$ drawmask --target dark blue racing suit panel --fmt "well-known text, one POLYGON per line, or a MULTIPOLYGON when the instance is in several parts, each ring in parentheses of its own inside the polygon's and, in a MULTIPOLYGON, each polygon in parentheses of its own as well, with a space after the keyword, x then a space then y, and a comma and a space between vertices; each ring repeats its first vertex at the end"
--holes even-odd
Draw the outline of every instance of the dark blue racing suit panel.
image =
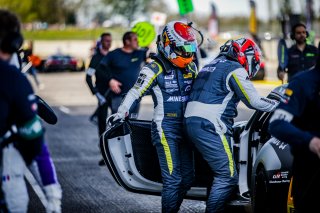
POLYGON ((207 212, 223 212, 225 204, 232 194, 238 180, 238 176, 232 154, 231 139, 233 130, 232 129, 234 119, 237 115, 237 105, 241 100, 251 108, 259 109, 265 111, 271 111, 277 106, 275 101, 265 98, 261 98, 249 80, 247 72, 238 62, 229 59, 224 56, 220 56, 202 68, 195 80, 187 106, 185 114, 185 128, 191 141, 192 141, 203 157, 208 163, 214 174, 214 178, 210 194, 207 203, 207 212))
POLYGON ((265 111, 272 111, 276 106, 276 102, 270 99, 266 98, 260 96, 249 79, 246 71, 238 62, 228 59, 224 56, 220 56, 207 65, 202 68, 197 77, 193 86, 191 94, 189 99, 185 117, 192 117, 190 116, 200 117, 208 120, 213 123, 217 131, 224 134, 232 135, 232 130, 233 120, 237 115, 237 106, 241 99, 248 107, 265 111))
POLYGON ((316 119, 320 119, 319 111, 320 107, 319 95, 320 79, 319 71, 315 70, 299 74, 291 81, 284 93, 284 98, 270 120, 270 128, 269 126, 270 133, 279 139, 287 142, 294 146, 303 146, 308 147, 311 140, 315 135, 320 136, 320 122, 316 119))

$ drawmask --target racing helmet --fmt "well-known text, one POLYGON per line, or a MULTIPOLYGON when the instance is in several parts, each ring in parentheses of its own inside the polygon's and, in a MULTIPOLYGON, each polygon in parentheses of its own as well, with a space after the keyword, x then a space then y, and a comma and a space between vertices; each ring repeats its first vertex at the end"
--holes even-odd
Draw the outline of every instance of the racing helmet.
POLYGON ((256 74, 260 68, 262 55, 261 51, 257 44, 252 40, 248 38, 239 38, 241 39, 231 40, 227 41, 220 49, 220 53, 221 55, 225 55, 234 59, 240 63, 245 69, 248 73, 249 79, 253 78, 256 74))
POLYGON ((197 42, 196 37, 193 30, 191 26, 185 23, 178 21, 172 21, 167 24, 164 28, 162 32, 158 37, 157 45, 158 51, 162 53, 173 65, 180 68, 184 68, 193 61, 193 57, 197 50, 197 42))

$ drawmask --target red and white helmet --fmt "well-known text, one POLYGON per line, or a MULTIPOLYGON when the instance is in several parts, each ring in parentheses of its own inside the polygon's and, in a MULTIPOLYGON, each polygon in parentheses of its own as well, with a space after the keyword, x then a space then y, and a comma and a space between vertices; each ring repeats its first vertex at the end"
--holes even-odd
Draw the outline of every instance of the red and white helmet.
POLYGON ((245 69, 248 73, 248 75, 250 79, 254 77, 260 68, 262 55, 261 51, 257 44, 252 40, 248 38, 240 38, 240 39, 228 41, 221 47, 220 54, 229 56, 230 57, 238 61, 245 69))
POLYGON ((192 27, 185 23, 178 21, 174 21, 168 23, 164 28, 161 34, 157 43, 157 47, 160 52, 174 65, 180 68, 184 68, 193 61, 193 55, 197 52, 197 42, 196 37, 192 28, 192 27))

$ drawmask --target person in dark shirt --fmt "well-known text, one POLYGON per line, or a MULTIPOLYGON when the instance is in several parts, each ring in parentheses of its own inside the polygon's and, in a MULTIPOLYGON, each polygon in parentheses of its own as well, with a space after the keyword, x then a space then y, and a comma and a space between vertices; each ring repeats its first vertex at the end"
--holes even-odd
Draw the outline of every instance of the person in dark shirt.
POLYGON ((37 87, 42 89, 43 88, 43 84, 41 84, 37 76, 37 73, 36 66, 39 66, 41 62, 41 59, 33 54, 33 41, 29 41, 29 46, 28 48, 24 50, 24 56, 22 60, 23 64, 25 65, 31 62, 31 66, 28 71, 29 74, 32 75, 37 86, 37 87))
POLYGON ((34 94, 31 86, 26 77, 16 67, 8 65, 13 53, 17 53, 23 42, 23 38, 20 32, 20 24, 16 16, 9 11, 0 9, 0 14, 0 104, 0 136, 2 168, 2 178, 1 185, 4 196, 7 209, 11 212, 27 212, 29 198, 24 178, 24 174, 25 166, 31 163, 35 156, 39 154, 42 148, 43 134, 43 130, 42 125, 37 115, 37 100, 34 94))
MULTIPOLYGON (((91 60, 88 68, 86 74, 86 81, 93 95, 97 96, 98 102, 98 107, 90 118, 93 122, 96 116, 97 117, 98 131, 99 137, 105 131, 106 127, 106 120, 108 113, 108 108, 110 105, 110 101, 106 101, 106 97, 110 91, 107 82, 106 74, 102 70, 97 68, 103 57, 108 54, 112 43, 112 37, 110 33, 104 33, 100 35, 100 40, 97 45, 96 50, 91 60), (95 86, 93 83, 92 76, 95 75, 95 86)), ((98 165, 104 165, 104 161, 100 160, 98 165)))
MULTIPOLYGON (((107 91, 108 87, 105 83, 106 78, 105 80, 103 73, 99 73, 96 69, 99 64, 104 56, 106 56, 109 52, 112 42, 112 37, 110 33, 102 33, 100 37, 100 42, 98 42, 95 53, 94 54, 91 59, 89 66, 86 72, 86 81, 92 93, 92 94, 97 95, 97 94, 102 95, 107 91), (92 76, 95 75, 96 79, 95 86, 92 81, 92 76)), ((99 97, 97 97, 99 102, 106 102, 102 100, 104 99, 99 99, 99 97)))
MULTIPOLYGON (((102 59, 98 67, 101 73, 104 73, 106 78, 106 83, 109 85, 111 92, 109 96, 111 99, 111 109, 112 113, 116 113, 121 103, 122 99, 135 83, 138 78, 139 72, 143 65, 144 65, 147 58, 147 49, 139 49, 137 37, 136 33, 129 31, 131 32, 126 32, 123 36, 123 48, 118 48, 112 51, 102 59)), ((139 108, 138 104, 132 112, 131 110, 132 114, 136 116, 139 108)))
MULTIPOLYGON (((289 47, 288 54, 288 63, 286 69, 286 70, 288 74, 288 82, 290 82, 293 76, 298 72, 308 70, 315 66, 318 54, 318 50, 315 46, 307 44, 306 41, 307 36, 308 38, 308 33, 304 24, 300 23, 298 23, 292 27, 291 33, 290 35, 291 39, 295 41, 297 43, 290 48, 289 47)), ((278 69, 278 76, 280 80, 284 80, 285 70, 278 69)))
POLYGON ((86 81, 93 95, 97 96, 98 102, 98 107, 96 112, 98 119, 98 127, 99 137, 105 130, 105 121, 107 116, 108 106, 109 106, 106 102, 106 98, 105 96, 109 88, 105 74, 101 72, 103 70, 96 69, 103 57, 108 54, 112 43, 112 37, 110 33, 103 33, 100 37, 100 41, 97 46, 96 51, 91 60, 88 68, 86 74, 86 81), (92 78, 95 74, 95 86, 93 83, 92 78))
POLYGON ((270 133, 278 139, 289 144, 294 158, 292 168, 293 175, 292 190, 293 200, 295 208, 295 212, 299 213, 306 212, 314 212, 318 207, 320 187, 320 101, 320 62, 318 61, 317 67, 312 70, 298 74, 293 78, 284 92, 284 98, 274 113, 270 120, 270 124, 269 129, 270 133))

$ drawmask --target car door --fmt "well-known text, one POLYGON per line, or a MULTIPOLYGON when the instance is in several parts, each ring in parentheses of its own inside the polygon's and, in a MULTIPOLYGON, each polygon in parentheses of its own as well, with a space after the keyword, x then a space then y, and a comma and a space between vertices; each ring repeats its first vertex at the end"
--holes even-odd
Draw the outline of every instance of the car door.
POLYGON ((254 165, 248 170, 248 182, 251 182, 252 206, 255 212, 286 212, 287 208, 288 194, 292 174, 291 167, 293 158, 291 154, 289 145, 271 136, 268 131, 269 121, 273 113, 263 113, 259 119, 257 119, 252 128, 251 137, 249 136, 252 140, 250 141, 252 149, 248 162, 254 165), (251 174, 251 180, 249 178, 251 174))
MULTIPOLYGON (((151 121, 137 120, 129 120, 116 125, 108 129, 100 138, 100 146, 103 157, 107 165, 109 170, 118 184, 126 189, 126 190, 142 194, 147 194, 160 195, 162 188, 161 175, 159 163, 155 147, 152 145, 151 138, 151 121)), ((206 187, 209 186, 212 180, 212 174, 206 162, 201 157, 199 153, 195 153, 195 168, 196 178, 193 186, 188 192, 187 197, 194 199, 205 200, 206 196, 206 187)))

